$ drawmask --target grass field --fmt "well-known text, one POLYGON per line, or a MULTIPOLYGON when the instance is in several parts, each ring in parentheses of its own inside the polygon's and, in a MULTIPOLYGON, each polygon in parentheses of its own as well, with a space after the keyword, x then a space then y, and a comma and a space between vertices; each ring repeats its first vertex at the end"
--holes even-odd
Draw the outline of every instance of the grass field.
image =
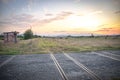
POLYGON ((51 51, 55 53, 64 52, 62 51, 67 52, 73 52, 90 51, 107 50, 120 50, 120 38, 111 38, 111 37, 107 39, 103 38, 105 37, 91 38, 87 37, 79 38, 73 38, 69 37, 71 38, 38 38, 26 40, 20 40, 17 44, 11 43, 3 43, 3 41, 0 41, 0 54, 33 54, 48 53, 48 51, 51 51))

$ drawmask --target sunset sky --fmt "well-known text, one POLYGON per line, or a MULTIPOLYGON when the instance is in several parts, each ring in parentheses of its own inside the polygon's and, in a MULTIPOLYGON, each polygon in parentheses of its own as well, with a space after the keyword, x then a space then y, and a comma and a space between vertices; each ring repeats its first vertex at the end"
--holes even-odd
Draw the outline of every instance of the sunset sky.
POLYGON ((13 31, 17 31, 21 33, 20 34, 24 33, 24 31, 30 28, 33 30, 34 34, 45 35, 87 35, 92 33, 95 34, 120 34, 120 0, 0 0, 0 33, 13 31))

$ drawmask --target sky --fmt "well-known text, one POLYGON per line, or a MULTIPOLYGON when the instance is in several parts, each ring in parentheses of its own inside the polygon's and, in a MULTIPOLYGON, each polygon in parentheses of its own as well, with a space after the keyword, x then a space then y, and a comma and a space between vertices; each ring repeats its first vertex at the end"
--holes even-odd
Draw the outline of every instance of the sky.
POLYGON ((32 30, 34 34, 43 35, 81 35, 98 34, 107 35, 120 34, 120 0, 0 0, 0 33, 6 32, 17 31, 21 34, 22 34, 28 29, 32 29, 32 30))

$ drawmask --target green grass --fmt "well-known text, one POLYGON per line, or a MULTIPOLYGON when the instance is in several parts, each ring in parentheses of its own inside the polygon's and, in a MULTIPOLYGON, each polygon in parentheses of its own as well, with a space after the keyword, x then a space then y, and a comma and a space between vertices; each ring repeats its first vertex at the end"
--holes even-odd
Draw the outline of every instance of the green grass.
POLYGON ((63 39, 57 38, 38 38, 27 40, 20 40, 17 44, 11 43, 3 43, 3 41, 0 41, 0 54, 35 54, 48 53, 48 51, 51 51, 55 53, 61 52, 65 51, 63 52, 73 52, 90 51, 107 50, 120 50, 120 38, 115 38, 117 39, 110 38, 106 39, 102 37, 94 38, 90 38, 86 37, 82 38, 73 38, 69 37, 71 38, 61 38, 63 39))

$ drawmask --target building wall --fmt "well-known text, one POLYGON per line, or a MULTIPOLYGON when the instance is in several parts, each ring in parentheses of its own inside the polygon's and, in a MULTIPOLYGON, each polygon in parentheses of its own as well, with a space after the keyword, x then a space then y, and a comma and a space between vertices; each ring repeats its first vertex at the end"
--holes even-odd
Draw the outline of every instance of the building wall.
POLYGON ((7 32, 9 33, 4 33, 4 42, 17 42, 17 33, 15 32, 7 32), (15 36, 15 34, 16 34, 16 35, 15 36))

